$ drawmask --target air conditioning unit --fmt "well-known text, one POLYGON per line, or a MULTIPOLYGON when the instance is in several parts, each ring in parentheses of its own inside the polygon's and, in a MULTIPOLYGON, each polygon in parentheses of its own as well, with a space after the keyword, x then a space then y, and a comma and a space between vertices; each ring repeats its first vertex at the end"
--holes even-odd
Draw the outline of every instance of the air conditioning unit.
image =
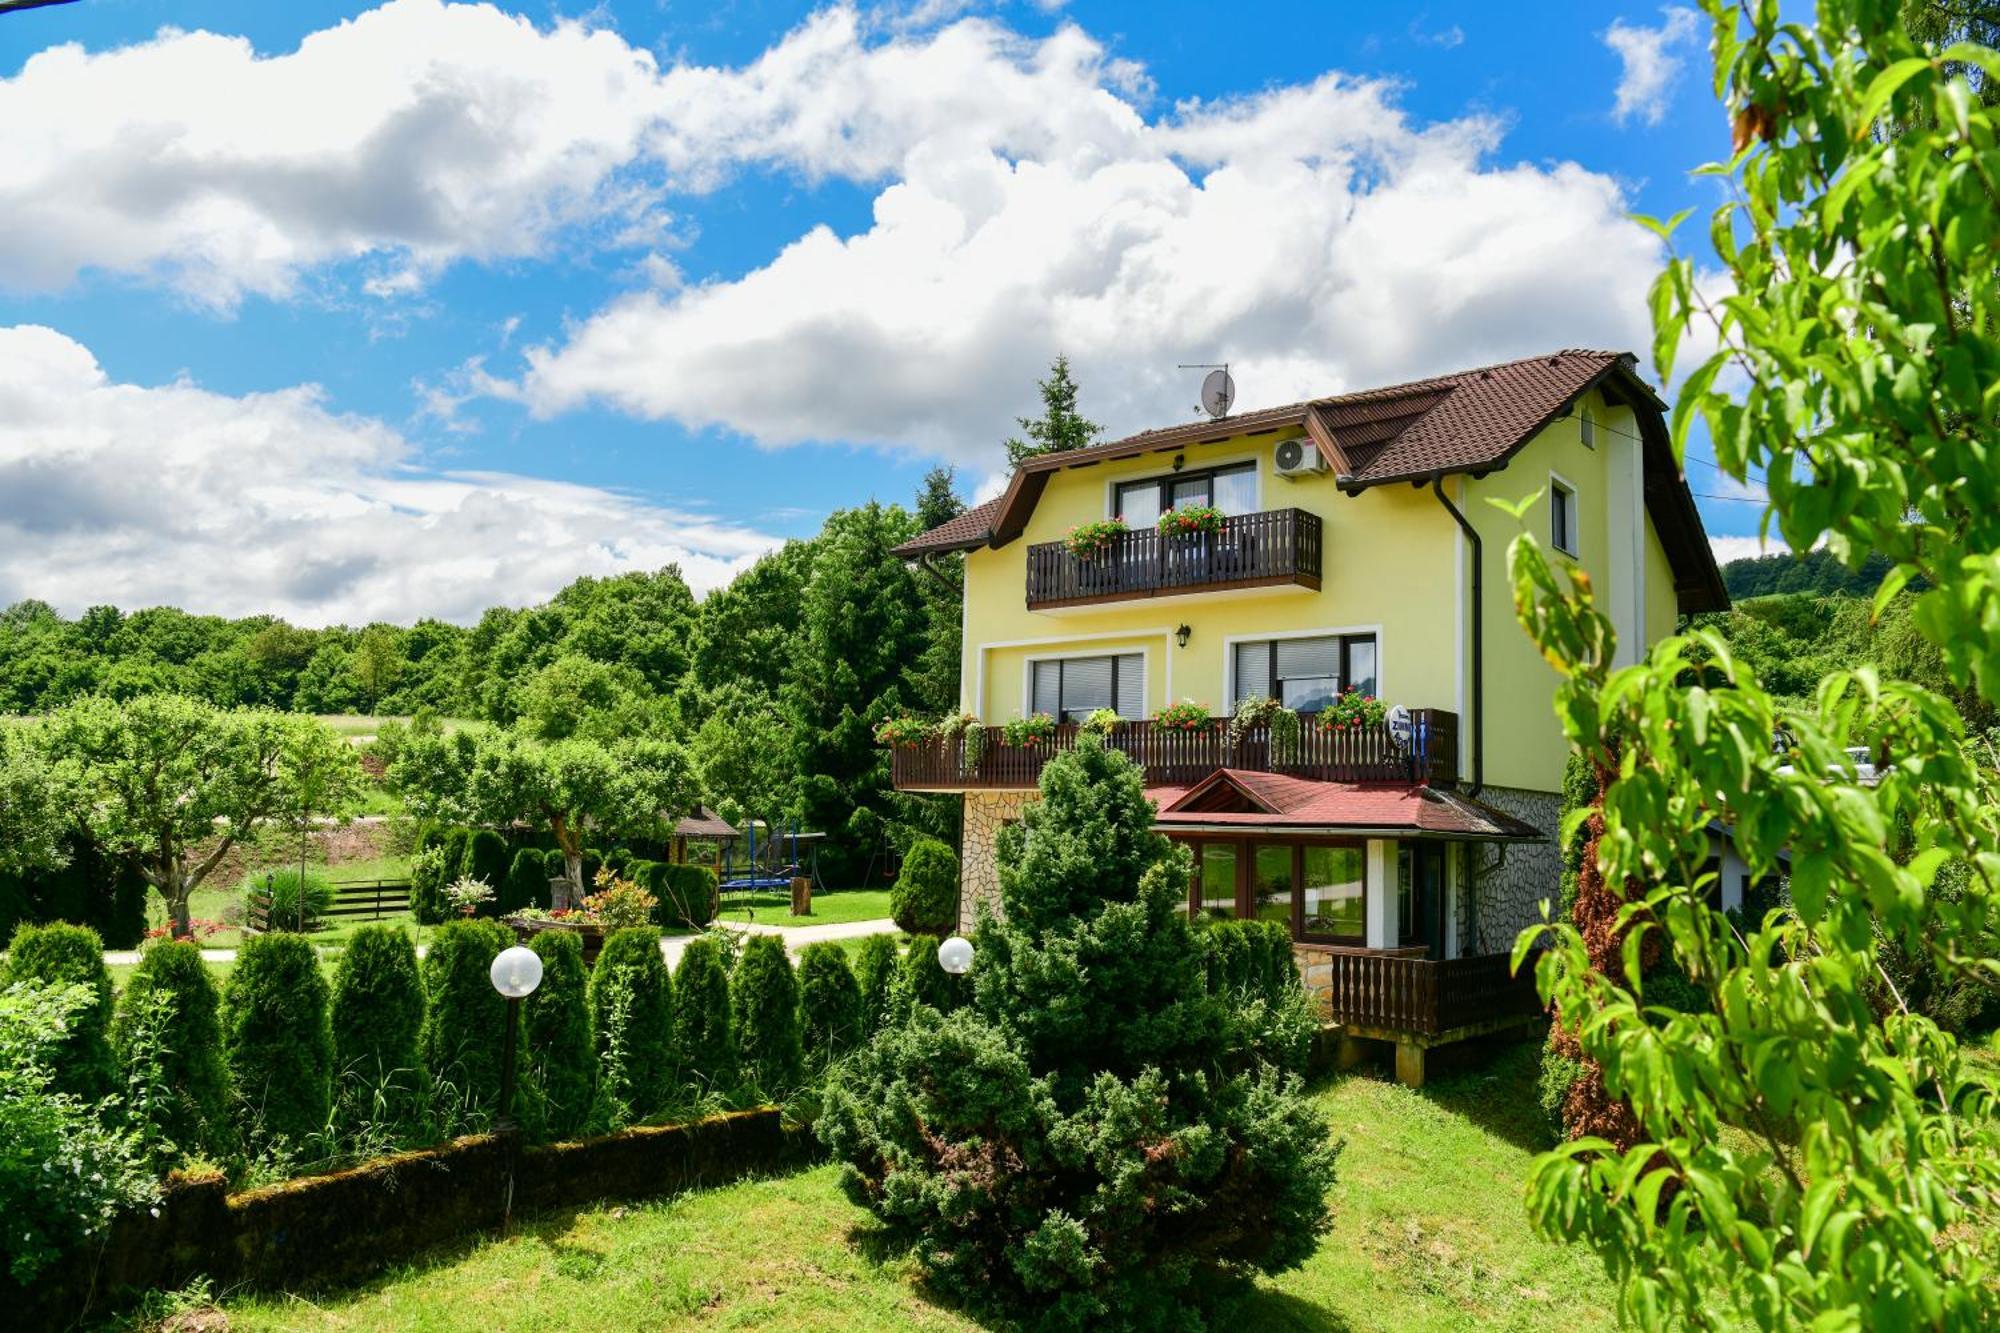
POLYGON ((1310 439, 1301 437, 1282 441, 1276 445, 1274 451, 1274 469, 1278 476, 1291 477, 1327 471, 1328 466, 1324 457, 1310 439))

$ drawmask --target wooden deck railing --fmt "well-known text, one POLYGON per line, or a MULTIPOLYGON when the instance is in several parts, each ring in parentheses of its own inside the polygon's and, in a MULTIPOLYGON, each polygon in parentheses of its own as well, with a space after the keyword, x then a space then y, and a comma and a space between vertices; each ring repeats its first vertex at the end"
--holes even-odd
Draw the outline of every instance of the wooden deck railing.
MULTIPOLYGON (((1255 729, 1232 746, 1225 719, 1212 719, 1208 728, 1197 731, 1166 728, 1145 720, 1123 723, 1105 740, 1108 746, 1128 754, 1144 768, 1148 785, 1191 785, 1221 767, 1273 772, 1319 781, 1450 785, 1457 780, 1457 715, 1447 710, 1413 709, 1410 747, 1398 748, 1385 724, 1342 731, 1321 730, 1310 718, 1302 719, 1296 741, 1289 747, 1274 744, 1267 730, 1255 729)), ((1000 727, 987 727, 970 757, 964 736, 929 740, 892 749, 892 771, 895 787, 908 790, 947 790, 1034 787, 1048 758, 1075 747, 1078 727, 1064 724, 1046 742, 1027 748, 1005 745, 1000 727)))
POLYGON ((1530 966, 1519 975, 1510 975, 1508 955, 1481 955, 1441 961, 1353 950, 1330 950, 1325 956, 1331 967, 1327 998, 1333 1020, 1353 1026, 1432 1035, 1494 1020, 1541 1012, 1530 966))
POLYGON ((1120 534, 1105 550, 1087 557, 1073 554, 1064 542, 1038 543, 1027 548, 1026 603, 1030 610, 1202 591, 1293 583, 1319 589, 1322 563, 1322 522, 1318 515, 1295 509, 1283 509, 1229 517, 1219 533, 1163 535, 1147 528, 1120 534))

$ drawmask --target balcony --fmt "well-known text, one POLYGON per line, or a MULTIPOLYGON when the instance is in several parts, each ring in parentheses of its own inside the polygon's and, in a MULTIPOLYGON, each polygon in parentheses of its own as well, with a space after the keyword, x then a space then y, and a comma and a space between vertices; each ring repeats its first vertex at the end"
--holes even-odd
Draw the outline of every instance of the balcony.
MULTIPOLYGON (((1124 752, 1144 768, 1146 785, 1192 785, 1221 767, 1273 772, 1317 781, 1449 785, 1457 779, 1458 715, 1447 710, 1413 709, 1411 744, 1407 750, 1397 747, 1385 723, 1346 731, 1325 731, 1303 718, 1295 744, 1275 755, 1267 730, 1255 729, 1232 746, 1225 719, 1212 719, 1209 728, 1197 731, 1161 727, 1147 720, 1123 723, 1106 739, 1108 747, 1124 752)), ((1000 727, 987 727, 970 755, 964 737, 936 738, 892 749, 893 785, 902 790, 1033 789, 1047 760, 1074 747, 1079 727, 1066 723, 1042 744, 1026 748, 1005 745, 1000 727)))
POLYGON ((1037 611, 1193 593, 1290 585, 1315 590, 1321 586, 1322 522, 1318 515, 1295 509, 1283 509, 1229 517, 1219 533, 1165 536, 1151 530, 1135 530, 1119 535, 1105 551, 1084 558, 1072 553, 1064 542, 1039 543, 1027 548, 1027 609, 1037 611))

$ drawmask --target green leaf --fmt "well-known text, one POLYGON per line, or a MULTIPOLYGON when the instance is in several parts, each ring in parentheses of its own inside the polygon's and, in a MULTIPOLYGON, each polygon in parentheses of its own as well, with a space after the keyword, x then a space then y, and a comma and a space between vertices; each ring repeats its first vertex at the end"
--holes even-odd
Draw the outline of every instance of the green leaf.
POLYGON ((1871 133, 1875 122, 1898 90, 1914 77, 1932 69, 1931 61, 1921 57, 1909 57, 1894 63, 1881 71, 1871 83, 1859 106, 1855 120, 1855 137, 1857 141, 1871 133))
POLYGON ((1629 218, 1657 236, 1664 241, 1671 242, 1672 234, 1693 212, 1693 208, 1684 208, 1663 222, 1650 216, 1636 212, 1628 214, 1629 218))

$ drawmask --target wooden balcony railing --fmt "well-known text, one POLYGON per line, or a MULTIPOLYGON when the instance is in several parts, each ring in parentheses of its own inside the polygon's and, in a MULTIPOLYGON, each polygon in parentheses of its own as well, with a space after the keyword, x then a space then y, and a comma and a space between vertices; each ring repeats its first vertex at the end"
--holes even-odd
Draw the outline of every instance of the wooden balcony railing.
POLYGON ((1326 996, 1333 1021, 1353 1026, 1427 1035, 1542 1012, 1530 965, 1524 965, 1521 975, 1510 975, 1508 955, 1481 955, 1441 961, 1354 950, 1329 950, 1331 978, 1326 996))
POLYGON ((1074 554, 1060 541, 1031 545, 1027 551, 1026 603, 1034 610, 1194 592, 1291 584, 1313 589, 1321 587, 1322 521, 1317 515, 1293 508, 1229 517, 1220 533, 1163 535, 1146 528, 1118 535, 1104 551, 1084 558, 1074 554))
MULTIPOLYGON (((1456 714, 1446 710, 1414 709, 1409 748, 1398 747, 1385 724, 1340 731, 1321 730, 1311 718, 1303 718, 1292 746, 1274 745, 1268 731, 1256 728, 1232 746, 1225 719, 1212 719, 1209 727, 1199 732, 1162 727, 1146 720, 1123 723, 1105 741, 1109 747, 1126 753, 1144 768, 1148 785, 1192 785, 1222 766, 1272 772, 1319 781, 1450 785, 1457 781, 1458 724, 1456 714)), ((964 736, 893 747, 892 770, 895 787, 907 790, 947 790, 1034 787, 1048 758, 1075 747, 1078 727, 1063 724, 1046 742, 1027 748, 1005 745, 1000 727, 985 727, 980 742, 969 755, 964 736)))

